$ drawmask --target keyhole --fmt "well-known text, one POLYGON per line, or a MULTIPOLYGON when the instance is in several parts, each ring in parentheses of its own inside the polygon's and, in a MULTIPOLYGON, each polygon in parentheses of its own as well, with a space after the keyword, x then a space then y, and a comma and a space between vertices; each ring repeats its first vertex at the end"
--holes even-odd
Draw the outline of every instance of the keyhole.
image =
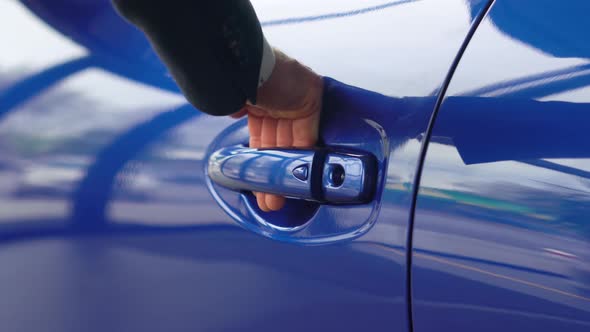
POLYGON ((342 165, 337 164, 333 164, 331 165, 330 166, 330 172, 329 176, 330 176, 329 180, 330 184, 334 187, 338 187, 342 185, 344 181, 345 177, 345 171, 342 165))

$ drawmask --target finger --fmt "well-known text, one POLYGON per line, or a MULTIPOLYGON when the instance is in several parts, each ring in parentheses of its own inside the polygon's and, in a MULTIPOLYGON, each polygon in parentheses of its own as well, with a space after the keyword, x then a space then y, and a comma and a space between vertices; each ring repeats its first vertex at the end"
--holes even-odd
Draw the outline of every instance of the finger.
POLYGON ((276 147, 276 134, 278 121, 270 117, 264 117, 262 125, 261 142, 261 147, 265 148, 266 147, 276 147))
POLYGON ((262 128, 263 118, 254 115, 249 113, 248 118, 248 127, 250 135, 249 144, 251 148, 261 148, 261 140, 262 128))
MULTIPOLYGON (((249 113, 248 116, 248 126, 250 134, 249 145, 252 148, 260 148, 261 144, 262 118, 249 113)), ((268 209, 265 203, 265 197, 263 193, 253 192, 256 197, 259 208, 267 213, 268 209)))
POLYGON ((247 108, 248 112, 249 115, 253 115, 252 114, 259 117, 263 117, 266 115, 268 115, 268 112, 264 109, 261 108, 254 105, 248 105, 244 108, 247 108))
POLYGON ((286 200, 285 198, 277 195, 270 194, 266 194, 265 201, 267 208, 273 211, 277 211, 281 209, 285 204, 286 200))
POLYGON ((316 144, 318 138, 319 122, 319 112, 315 112, 310 115, 301 119, 297 119, 293 120, 292 130, 293 140, 293 147, 305 148, 312 147, 316 144))
POLYGON ((262 193, 256 193, 257 202, 259 207, 262 211, 267 212, 271 211, 268 207, 266 203, 266 194, 262 193))
MULTIPOLYGON (((291 147, 293 143, 293 130, 292 132, 293 121, 289 119, 278 119, 276 134, 276 143, 277 147, 291 147)), ((273 211, 277 211, 284 207, 286 200, 284 197, 276 195, 267 194, 265 200, 266 204, 269 209, 273 211)))
MULTIPOLYGON (((262 124, 261 143, 261 147, 276 147, 276 140, 277 120, 269 117, 264 117, 262 124)), ((273 201, 267 198, 272 195, 260 193, 259 197, 260 197, 259 205, 263 211, 268 212, 272 209, 268 206, 268 202, 273 201)))
POLYGON ((235 113, 230 115, 231 118, 238 119, 242 117, 248 113, 248 109, 245 107, 244 106, 241 110, 235 113))
POLYGON ((276 134, 276 143, 277 147, 289 147, 293 146, 293 132, 292 128, 293 124, 293 121, 289 119, 278 119, 276 134))

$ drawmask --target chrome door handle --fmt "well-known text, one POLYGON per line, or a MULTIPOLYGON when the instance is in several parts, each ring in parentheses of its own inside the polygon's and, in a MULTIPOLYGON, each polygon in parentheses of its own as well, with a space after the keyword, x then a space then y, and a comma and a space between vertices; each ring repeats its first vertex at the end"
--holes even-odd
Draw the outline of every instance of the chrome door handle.
POLYGON ((212 154, 208 163, 208 174, 212 181, 221 186, 238 191, 255 191, 276 194, 292 198, 296 198, 334 204, 360 204, 370 202, 374 195, 376 185, 377 165, 375 157, 370 154, 362 153, 333 151, 325 149, 306 150, 288 149, 253 149, 240 146, 234 146, 221 149, 212 154))

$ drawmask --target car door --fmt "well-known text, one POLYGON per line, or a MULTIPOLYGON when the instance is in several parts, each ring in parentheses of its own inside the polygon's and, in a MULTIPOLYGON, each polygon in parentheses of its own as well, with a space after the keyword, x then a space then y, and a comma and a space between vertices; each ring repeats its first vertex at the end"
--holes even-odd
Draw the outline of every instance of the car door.
POLYGON ((3 47, 0 57, 0 280, 0 320, 6 331, 300 331, 341 330, 410 331, 407 256, 408 225, 423 136, 447 73, 486 1, 294 1, 253 1, 269 42, 327 77, 320 143, 329 149, 366 153, 376 158, 374 198, 368 203, 335 205, 291 200, 284 211, 266 214, 256 209, 249 194, 220 187, 210 179, 206 168, 212 153, 248 140, 244 121, 203 115, 186 103, 141 34, 116 16, 108 1, 2 1, 0 13, 0 42, 3 47))
POLYGON ((590 327, 590 236, 588 218, 590 206, 590 139, 590 78, 588 68, 590 52, 586 37, 590 27, 585 15, 590 8, 586 1, 513 1, 497 0, 478 28, 461 58, 436 117, 424 163, 414 220, 412 258, 412 304, 414 331, 588 331, 590 327))

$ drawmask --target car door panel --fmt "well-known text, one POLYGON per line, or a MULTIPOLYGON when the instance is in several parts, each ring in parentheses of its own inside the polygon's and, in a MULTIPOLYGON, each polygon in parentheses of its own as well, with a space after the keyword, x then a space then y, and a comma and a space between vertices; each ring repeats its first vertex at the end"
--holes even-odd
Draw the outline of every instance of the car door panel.
MULTIPOLYGON (((331 77, 320 138, 326 146, 367 150, 380 158, 381 189, 371 206, 319 206, 312 234, 323 234, 322 220, 334 220, 343 227, 368 219, 369 225, 351 236, 309 245, 296 244, 289 232, 279 236, 257 235, 240 226, 208 190, 206 168, 208 152, 228 127, 244 125, 231 119, 206 116, 188 106, 139 32, 118 18, 107 1, 73 2, 65 0, 46 2, 24 1, 3 3, 2 22, 11 22, 8 17, 29 22, 18 31, 32 51, 22 55, 13 49, 0 56, 3 65, 0 92, 0 203, 0 264, 10 268, 0 269, 0 321, 10 331, 114 331, 275 330, 408 331, 406 245, 414 179, 424 133, 446 74, 475 17, 481 13, 486 1, 419 1, 367 2, 351 1, 297 2, 253 1, 270 42, 323 75, 331 77), (44 50, 57 50, 59 56, 47 60, 44 50), (18 101, 12 86, 26 92, 18 101)), ((2 44, 14 42, 12 34, 0 34, 2 44)), ((256 212, 264 221, 277 218, 256 212)))

